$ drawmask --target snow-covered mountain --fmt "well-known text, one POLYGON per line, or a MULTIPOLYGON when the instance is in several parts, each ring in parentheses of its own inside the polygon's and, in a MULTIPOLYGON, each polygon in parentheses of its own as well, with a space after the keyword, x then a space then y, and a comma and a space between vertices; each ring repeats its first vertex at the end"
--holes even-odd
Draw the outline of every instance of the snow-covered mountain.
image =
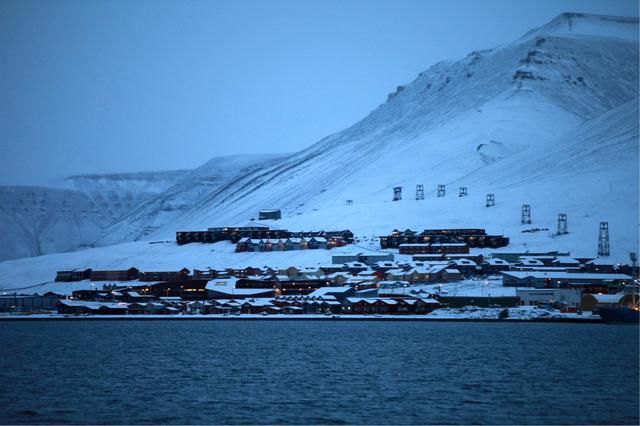
MULTIPOLYGON (((255 217, 260 208, 281 208, 284 220, 270 224, 291 229, 350 228, 360 237, 389 233, 393 228, 476 227, 511 237, 513 250, 569 250, 575 255, 595 255, 600 220, 610 222, 612 260, 625 261, 629 250, 638 250, 638 19, 578 14, 564 14, 511 43, 488 50, 473 52, 461 60, 438 63, 389 95, 388 100, 356 124, 295 154, 239 163, 233 158, 217 159, 183 177, 175 185, 150 199, 109 227, 99 246, 130 240, 173 240, 176 230, 205 229, 210 226, 243 224, 255 217), (556 238, 553 234, 558 213, 568 213, 570 233, 556 238), (533 225, 520 226, 520 210, 523 203, 532 205, 533 225), (392 203, 392 187, 403 186, 404 200, 392 203), (416 184, 425 185, 426 200, 413 199, 416 184), (436 184, 447 184, 447 196, 440 198, 435 195, 436 184), (495 193, 496 207, 485 208, 485 195, 495 193), (550 228, 545 232, 521 233, 527 227, 550 228), (458 186, 467 186, 469 197, 457 197, 458 186), (234 177, 212 181, 203 176, 217 175, 234 177)), ((0 264, 0 268, 31 269, 29 280, 36 281, 60 267, 106 266, 193 267, 236 265, 250 260, 231 252, 212 258, 211 249, 219 253, 221 248, 154 245, 152 260, 148 243, 137 243, 108 247, 65 255, 0 264)))
MULTIPOLYGON (((215 157, 200 167, 187 173, 171 187, 140 204, 136 208, 132 209, 104 232, 105 236, 97 242, 101 245, 106 245, 142 239, 150 235, 154 235, 159 228, 171 228, 176 218, 192 209, 194 205, 205 204, 218 193, 235 185, 236 181, 281 161, 286 155, 235 155, 237 156, 215 157)), ((169 233, 168 238, 175 237, 169 233)))
POLYGON ((50 187, 32 187, 4 186, 0 187, 0 233, 2 237, 0 247, 0 259, 8 259, 39 255, 76 249, 86 246, 91 246, 96 239, 100 237, 104 229, 140 204, 156 195, 165 191, 187 172, 181 171, 137 173, 94 175, 81 175, 51 182, 50 187))
POLYGON ((0 187, 0 233, 2 240, 0 247, 0 260, 11 259, 80 249, 100 244, 119 243, 143 238, 181 213, 190 209, 193 204, 231 182, 241 174, 284 157, 280 155, 239 155, 214 158, 195 170, 85 175, 80 175, 52 181, 49 187, 0 187))
MULTIPOLYGON (((638 166, 625 161, 637 156, 637 120, 626 110, 634 108, 638 98, 638 19, 564 13, 548 24, 529 33, 513 43, 489 50, 471 53, 463 60, 439 63, 390 95, 388 101, 355 125, 273 165, 239 177, 237 181, 196 204, 187 212, 153 234, 154 238, 171 237, 176 229, 197 229, 209 226, 244 222, 255 216, 258 208, 280 208, 292 226, 319 227, 352 227, 360 231, 387 232, 395 226, 427 226, 449 222, 478 226, 481 213, 455 207, 446 215, 414 215, 408 212, 407 218, 391 220, 383 214, 388 209, 403 210, 409 202, 383 206, 391 197, 392 186, 403 186, 409 199, 416 184, 424 184, 428 191, 441 184, 467 186, 470 193, 484 197, 486 193, 509 189, 517 193, 522 182, 530 180, 527 170, 537 170, 548 180, 554 180, 559 192, 569 184, 573 192, 571 198, 558 198, 542 182, 511 206, 517 213, 522 199, 535 206, 552 200, 556 209, 585 197, 596 199, 590 179, 592 166, 604 164, 601 151, 580 158, 585 168, 572 169, 573 177, 570 181, 554 163, 568 160, 549 156, 562 146, 574 146, 577 129, 588 127, 598 135, 594 144, 606 144, 611 132, 597 129, 607 124, 600 117, 620 108, 628 119, 621 123, 629 137, 619 148, 628 153, 623 160, 630 169, 623 170, 620 163, 612 160, 597 179, 614 182, 623 173, 628 176, 638 166), (378 218, 362 222, 359 205, 375 211, 378 218), (346 199, 354 200, 355 209, 344 206, 346 199), (489 178, 491 174, 505 176, 499 182, 489 178), (346 219, 352 211, 359 211, 352 222, 346 219), (522 159, 517 165, 505 160, 511 157, 522 159)), ((637 193, 624 208, 632 218, 637 201, 637 193)), ((435 202, 426 200, 423 208, 435 202)), ((637 180, 628 183, 637 188, 637 180)))

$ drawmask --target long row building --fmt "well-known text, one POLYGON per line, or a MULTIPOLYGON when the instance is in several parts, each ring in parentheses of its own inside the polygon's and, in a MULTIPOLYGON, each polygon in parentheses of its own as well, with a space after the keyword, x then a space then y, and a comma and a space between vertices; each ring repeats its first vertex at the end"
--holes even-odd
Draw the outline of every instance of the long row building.
MULTIPOLYGON (((400 231, 396 229, 389 235, 380 237, 380 242, 381 248, 386 249, 390 248, 399 249, 401 245, 414 244, 426 245, 441 244, 464 244, 471 248, 482 248, 486 247, 495 248, 503 247, 509 245, 509 238, 502 235, 488 235, 484 229, 427 229, 419 233, 410 229, 404 231, 400 231)), ((429 253, 428 249, 422 253, 429 253)), ((447 248, 441 248, 442 251, 447 248)))
POLYGON ((181 231, 176 233, 176 242, 180 245, 197 242, 202 243, 215 243, 221 241, 229 241, 236 244, 242 240, 271 240, 304 239, 309 240, 313 238, 326 240, 327 248, 343 246, 354 242, 354 235, 350 230, 330 231, 305 231, 295 232, 282 229, 271 229, 267 227, 259 226, 251 226, 249 227, 232 227, 210 228, 206 231, 181 231))

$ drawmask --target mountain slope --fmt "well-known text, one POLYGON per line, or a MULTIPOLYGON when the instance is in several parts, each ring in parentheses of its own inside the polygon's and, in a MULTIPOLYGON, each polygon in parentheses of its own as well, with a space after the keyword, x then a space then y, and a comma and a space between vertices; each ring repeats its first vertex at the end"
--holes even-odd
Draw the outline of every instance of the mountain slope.
MULTIPOLYGON (((626 37, 609 37, 611 33, 628 35, 627 27, 639 28, 637 19, 605 20, 595 16, 570 14, 561 16, 513 43, 489 51, 473 52, 461 61, 440 63, 423 73, 411 84, 399 87, 387 102, 350 128, 328 137, 307 149, 269 167, 250 173, 211 197, 194 205, 192 209, 153 234, 154 238, 170 238, 176 229, 198 229, 208 226, 241 223, 255 216, 259 208, 282 208, 286 218, 310 215, 313 211, 343 205, 348 198, 356 203, 389 200, 392 186, 404 186, 406 190, 421 182, 430 191, 439 183, 462 182, 462 178, 491 165, 494 171, 505 158, 519 153, 535 167, 537 160, 527 153, 535 149, 547 149, 557 143, 566 143, 558 138, 583 123, 637 98, 638 64, 638 40, 626 37), (598 29, 592 34, 585 31, 579 34, 560 30, 571 20, 571 28, 598 29), (625 31, 617 31, 621 24, 625 31)), ((328 226, 317 213, 307 226, 328 226)), ((475 183, 465 182, 471 189, 475 183)))
POLYGON ((279 160, 284 155, 239 155, 214 158, 195 170, 111 174, 79 175, 51 182, 51 187, 0 187, 0 260, 4 260, 73 250, 100 245, 114 244, 143 238, 191 207, 195 203, 228 184, 232 183, 239 175, 279 160))
MULTIPOLYGON (((493 163, 452 183, 455 189, 461 181, 470 186, 469 196, 460 198, 455 193, 441 199, 432 194, 419 201, 409 198, 398 202, 383 200, 366 200, 348 207, 338 203, 278 222, 278 226, 289 226, 293 229, 342 226, 354 229, 362 242, 357 246, 331 250, 311 250, 291 252, 234 253, 234 245, 229 243, 177 245, 173 243, 151 244, 144 242, 128 243, 76 252, 21 259, 0 263, 0 289, 8 290, 46 283, 23 291, 69 291, 90 286, 86 283, 64 284, 51 282, 56 270, 71 268, 123 269, 135 266, 144 270, 176 270, 185 267, 198 269, 257 266, 287 267, 291 265, 308 266, 331 263, 331 255, 356 250, 360 252, 379 247, 370 237, 388 231, 396 225, 416 229, 427 227, 484 227, 491 232, 503 233, 511 238, 510 246, 499 251, 537 251, 554 250, 569 251, 575 256, 596 256, 599 221, 609 221, 611 234, 611 262, 628 262, 628 252, 638 247, 638 202, 638 123, 636 119, 639 113, 637 101, 630 101, 562 135, 547 147, 516 154, 505 160, 493 163), (568 214, 569 235, 554 236, 557 216, 560 212, 568 214), (533 224, 520 225, 520 206, 524 203, 531 204, 533 224), (496 194, 496 207, 484 207, 485 195, 489 189, 496 194), (546 228, 550 230, 533 233, 521 232, 531 228, 546 228)), ((472 251, 488 253, 488 249, 472 251)))
POLYGON ((285 155, 238 155, 234 156, 217 157, 210 160, 198 168, 189 172, 168 189, 140 204, 118 220, 104 232, 105 236, 98 241, 98 245, 106 245, 135 240, 143 239, 154 232, 162 226, 171 226, 176 217, 192 208, 195 203, 205 203, 219 191, 223 191, 226 186, 231 186, 239 179, 246 175, 280 161, 285 155))
POLYGON ((0 187, 0 259, 10 259, 76 249, 92 245, 105 228, 136 206, 171 186, 185 172, 179 171, 166 172, 136 173, 73 176, 50 184, 54 187, 29 187, 7 186, 0 187))

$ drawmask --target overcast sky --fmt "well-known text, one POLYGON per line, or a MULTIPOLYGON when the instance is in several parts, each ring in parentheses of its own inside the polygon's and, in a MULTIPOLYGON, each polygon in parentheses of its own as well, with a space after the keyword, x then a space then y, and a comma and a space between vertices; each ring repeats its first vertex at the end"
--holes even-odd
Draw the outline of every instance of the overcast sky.
POLYGON ((40 184, 54 177, 85 173, 103 173, 194 168, 214 156, 250 153, 295 152, 358 121, 384 101, 388 93, 440 60, 461 58, 471 51, 512 41, 532 28, 541 26, 563 11, 638 16, 638 0, 523 1, 509 0, 402 1, 344 0, 239 1, 91 0, 54 1, 0 0, 0 184, 40 184))

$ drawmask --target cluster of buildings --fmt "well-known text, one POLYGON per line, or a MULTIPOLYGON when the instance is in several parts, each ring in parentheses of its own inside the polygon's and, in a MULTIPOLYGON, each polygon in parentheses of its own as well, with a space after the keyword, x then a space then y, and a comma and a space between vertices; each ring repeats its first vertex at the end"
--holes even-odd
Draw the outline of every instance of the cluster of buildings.
POLYGON ((323 287, 306 294, 272 297, 248 297, 246 292, 232 298, 219 298, 220 294, 214 290, 215 284, 205 287, 209 296, 195 300, 187 300, 180 297, 158 297, 131 290, 91 291, 75 291, 70 299, 60 299, 57 305, 58 313, 68 315, 154 315, 199 314, 203 315, 236 314, 261 314, 265 315, 284 314, 325 314, 329 315, 348 314, 425 314, 440 307, 440 303, 433 298, 415 296, 407 297, 355 297, 356 290, 351 286, 323 287))
MULTIPOLYGON (((78 269, 57 271, 55 282, 88 282, 87 289, 74 291, 71 298, 50 292, 42 296, 0 296, 0 311, 15 310, 32 311, 57 309, 61 314, 147 314, 152 315, 257 313, 266 315, 279 313, 370 314, 424 314, 440 307, 550 305, 589 309, 608 303, 625 303, 625 288, 632 284, 633 268, 627 265, 614 265, 602 258, 572 257, 567 252, 534 253, 496 252, 489 257, 470 253, 469 247, 499 247, 508 244, 509 238, 487 235, 484 229, 431 229, 419 233, 408 230, 379 238, 382 248, 397 248, 399 253, 412 256, 397 260, 395 254, 383 251, 332 255, 330 264, 305 267, 272 268, 268 266, 201 270, 142 271, 134 267, 120 270, 78 269), (450 292, 448 284, 464 281, 482 282, 491 276, 502 278, 502 291, 450 292)), ((177 243, 229 241, 236 244, 237 252, 315 249, 325 249, 354 242, 351 231, 292 232, 259 226, 215 228, 194 232, 177 232, 177 243)))
MULTIPOLYGON (((484 247, 497 248, 504 247, 509 244, 509 238, 501 235, 488 235, 484 229, 427 229, 419 233, 410 229, 403 231, 395 230, 389 235, 380 237, 380 244, 382 249, 392 248, 396 248, 401 250, 408 245, 422 245, 425 250, 430 250, 427 248, 434 244, 463 244, 467 246, 466 253, 468 253, 468 248, 484 247)), ((447 247, 440 247, 440 253, 447 253, 447 247)), ((423 253, 430 253, 430 251, 424 251, 423 253)), ((431 252, 436 252, 434 247, 431 252)), ((451 254, 457 251, 450 251, 451 254)))
POLYGON ((306 231, 294 232, 283 229, 272 229, 265 226, 253 225, 248 227, 232 227, 210 228, 206 231, 181 231, 176 233, 176 242, 180 245, 197 242, 202 243, 215 243, 221 241, 229 241, 236 244, 236 251, 300 250, 307 249, 320 248, 329 249, 353 243, 354 239, 353 233, 349 230, 333 231, 306 231))
POLYGON ((570 257, 568 253, 494 253, 489 259, 477 254, 416 254, 409 260, 396 260, 394 254, 385 252, 333 255, 331 264, 308 267, 291 266, 286 268, 254 267, 218 270, 141 271, 136 268, 109 271, 88 269, 58 271, 56 281, 74 281, 87 280, 104 282, 101 289, 74 291, 72 300, 60 300, 60 313, 125 313, 129 314, 224 313, 325 313, 329 314, 366 313, 426 313, 441 306, 458 307, 473 305, 479 307, 558 304, 579 309, 584 306, 592 308, 603 303, 624 303, 624 289, 632 283, 631 266, 610 264, 601 258, 570 257), (467 294, 447 291, 447 284, 465 279, 482 280, 489 276, 501 276, 503 289, 513 288, 511 292, 490 290, 480 293, 467 294))
POLYGON ((236 252, 275 251, 303 250, 310 249, 329 249, 347 244, 344 240, 333 238, 329 240, 324 237, 294 237, 275 239, 254 239, 246 237, 238 241, 236 245, 236 252))

